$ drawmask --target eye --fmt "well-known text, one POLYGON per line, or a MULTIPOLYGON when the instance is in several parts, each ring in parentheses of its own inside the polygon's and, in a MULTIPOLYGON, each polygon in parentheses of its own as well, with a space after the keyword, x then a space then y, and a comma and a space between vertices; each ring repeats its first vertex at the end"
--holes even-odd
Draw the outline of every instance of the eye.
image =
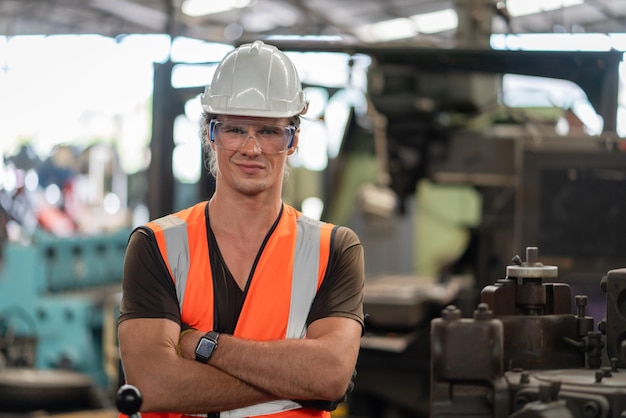
POLYGON ((279 135, 280 133, 280 128, 276 127, 264 127, 259 130, 259 134, 268 136, 271 135, 279 135))
POLYGON ((245 133, 245 131, 241 126, 237 125, 225 125, 221 128, 224 133, 241 134, 245 133))

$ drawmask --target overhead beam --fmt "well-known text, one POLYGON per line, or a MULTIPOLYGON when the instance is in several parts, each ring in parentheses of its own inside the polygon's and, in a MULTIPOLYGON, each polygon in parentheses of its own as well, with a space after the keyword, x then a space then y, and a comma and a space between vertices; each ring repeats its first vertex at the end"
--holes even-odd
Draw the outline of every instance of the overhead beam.
POLYGON ((155 31, 167 32, 168 17, 166 13, 151 7, 144 6, 132 1, 122 0, 91 0, 89 3, 91 7, 122 18, 133 23, 140 25, 155 31))

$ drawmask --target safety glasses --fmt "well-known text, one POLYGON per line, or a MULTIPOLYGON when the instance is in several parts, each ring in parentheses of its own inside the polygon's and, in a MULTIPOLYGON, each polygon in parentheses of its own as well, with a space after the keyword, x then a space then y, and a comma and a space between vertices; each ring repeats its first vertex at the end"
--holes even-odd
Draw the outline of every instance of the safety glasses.
POLYGON ((260 120, 236 119, 223 121, 218 119, 214 119, 210 122, 209 131, 210 140, 219 147, 228 150, 235 151, 239 151, 247 145, 249 138, 254 138, 259 149, 266 154, 278 154, 286 151, 292 146, 296 129, 294 126, 283 126, 260 120))

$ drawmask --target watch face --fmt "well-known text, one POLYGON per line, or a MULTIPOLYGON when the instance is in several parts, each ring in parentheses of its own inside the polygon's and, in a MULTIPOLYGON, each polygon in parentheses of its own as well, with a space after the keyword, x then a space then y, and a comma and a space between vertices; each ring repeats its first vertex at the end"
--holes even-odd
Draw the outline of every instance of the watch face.
POLYGON ((209 357, 211 356, 212 352, 216 345, 216 342, 204 337, 203 336, 200 340, 196 350, 196 355, 200 357, 205 361, 208 361, 209 357))

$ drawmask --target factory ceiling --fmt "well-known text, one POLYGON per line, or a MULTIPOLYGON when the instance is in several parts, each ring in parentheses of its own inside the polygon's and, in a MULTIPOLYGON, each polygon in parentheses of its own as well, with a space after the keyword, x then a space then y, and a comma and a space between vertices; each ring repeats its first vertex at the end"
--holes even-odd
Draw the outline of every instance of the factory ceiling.
POLYGON ((378 43, 399 40, 422 44, 440 44, 458 46, 461 39, 455 27, 463 22, 476 26, 488 19, 492 22, 488 30, 494 33, 626 33, 626 0, 511 0, 499 2, 495 0, 194 0, 0 0, 0 35, 51 34, 100 34, 114 37, 126 34, 149 33, 167 33, 218 42, 237 43, 247 39, 265 38, 270 35, 309 35, 335 37, 346 43, 378 43), (201 10, 209 6, 219 6, 223 10, 201 10))

